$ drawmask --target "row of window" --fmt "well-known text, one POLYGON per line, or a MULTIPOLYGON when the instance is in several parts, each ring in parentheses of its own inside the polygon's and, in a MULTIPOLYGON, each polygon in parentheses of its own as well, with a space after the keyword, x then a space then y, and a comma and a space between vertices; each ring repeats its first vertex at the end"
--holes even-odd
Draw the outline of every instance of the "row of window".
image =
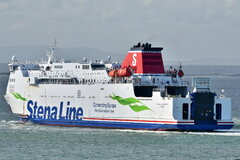
MULTIPOLYGON (((91 64, 92 71, 93 70, 104 70, 105 69, 105 65, 103 64, 91 64)), ((82 65, 82 69, 87 69, 85 70, 90 69, 90 65, 82 65)), ((80 69, 80 65, 76 65, 75 67, 76 69, 80 69)))
POLYGON ((9 81, 11 82, 15 82, 15 79, 14 78, 10 78, 9 81))
MULTIPOLYGON (((88 65, 82 65, 82 69, 86 69, 86 70, 90 68, 90 66, 88 65)), ((76 65, 75 67, 76 69, 80 69, 80 65, 76 65)))
POLYGON ((62 77, 67 75, 70 76, 74 73, 70 72, 59 72, 61 71, 57 72, 53 72, 51 71, 50 73, 40 72, 30 72, 30 76, 60 76, 58 75, 62 76, 62 77))
MULTIPOLYGON (((73 100, 74 96, 52 96, 54 95, 50 96, 42 95, 39 97, 44 98, 48 98, 46 97, 51 98, 72 98, 73 100)), ((85 96, 81 97, 81 91, 78 91, 77 96, 77 98, 86 98, 84 97, 85 96)), ((95 96, 90 96, 87 98, 95 98, 95 96)), ((30 96, 29 95, 29 97, 30 97, 30 96)), ((106 97, 105 96, 105 98, 106 98, 106 97)))
POLYGON ((38 82, 40 84, 78 84, 78 80, 76 78, 73 78, 69 79, 38 79, 37 83, 38 82))
POLYGON ((55 64, 54 69, 63 69, 63 66, 61 65, 56 65, 55 64))
MULTIPOLYGON (((103 82, 107 82, 107 80, 105 79, 82 79, 73 78, 69 79, 38 79, 36 83, 39 84, 92 84, 98 82, 96 83, 103 82)), ((29 80, 30 82, 30 79, 29 80)))
POLYGON ((89 69, 91 67, 88 65, 82 65, 82 69, 89 69))
POLYGON ((74 98, 74 96, 50 96, 42 95, 39 97, 44 98, 48 98, 46 97, 53 98, 62 98, 60 97, 65 98, 74 98))
POLYGON ((104 73, 96 72, 94 73, 83 73, 83 75, 99 75, 104 73))

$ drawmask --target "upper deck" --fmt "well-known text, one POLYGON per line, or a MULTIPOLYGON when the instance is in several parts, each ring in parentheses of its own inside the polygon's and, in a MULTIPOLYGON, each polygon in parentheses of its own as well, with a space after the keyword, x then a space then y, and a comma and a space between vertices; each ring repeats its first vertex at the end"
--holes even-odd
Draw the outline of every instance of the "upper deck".
POLYGON ((109 57, 105 60, 100 60, 90 61, 88 62, 85 58, 82 62, 59 61, 53 61, 52 58, 54 48, 48 55, 48 62, 22 64, 18 63, 15 57, 12 58, 12 61, 9 65, 9 69, 13 76, 15 72, 21 72, 21 75, 28 80, 29 85, 54 84, 58 84, 63 85, 67 84, 74 85, 92 85, 97 84, 130 83, 140 92, 146 92, 145 88, 149 88, 152 90, 167 90, 174 94, 178 94, 178 90, 182 88, 186 91, 187 86, 186 82, 182 80, 182 74, 178 74, 182 72, 181 65, 179 69, 166 71, 164 70, 162 58, 161 53, 162 48, 156 47, 151 47, 151 44, 145 44, 141 45, 139 44, 131 48, 122 64, 117 63, 112 61, 109 57))

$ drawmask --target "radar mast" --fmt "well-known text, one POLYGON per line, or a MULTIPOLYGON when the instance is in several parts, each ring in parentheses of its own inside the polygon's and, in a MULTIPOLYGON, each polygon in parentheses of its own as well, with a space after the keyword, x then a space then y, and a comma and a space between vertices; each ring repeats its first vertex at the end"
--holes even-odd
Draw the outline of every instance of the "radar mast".
POLYGON ((48 55, 48 60, 47 64, 51 64, 52 62, 52 58, 54 54, 54 49, 55 51, 56 47, 57 42, 55 38, 54 41, 52 45, 50 50, 48 52, 47 57, 48 55))

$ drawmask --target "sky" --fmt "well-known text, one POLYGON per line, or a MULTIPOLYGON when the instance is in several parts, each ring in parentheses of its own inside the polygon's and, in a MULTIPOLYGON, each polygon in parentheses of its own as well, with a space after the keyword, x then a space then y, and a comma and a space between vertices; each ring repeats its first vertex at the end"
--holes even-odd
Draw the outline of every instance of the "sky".
MULTIPOLYGON (((59 46, 63 48, 80 47, 89 47, 113 53, 114 54, 119 53, 125 55, 131 46, 140 42, 150 42, 154 46, 159 46, 164 47, 163 54, 165 60, 170 61, 179 60, 188 61, 200 58, 215 58, 226 59, 231 65, 231 59, 240 59, 239 45, 240 43, 240 0, 37 0, 0 0, 0 47, 9 46, 47 45, 56 38, 59 46)), ((9 56, 4 53, 0 53, 1 57, 9 56)))

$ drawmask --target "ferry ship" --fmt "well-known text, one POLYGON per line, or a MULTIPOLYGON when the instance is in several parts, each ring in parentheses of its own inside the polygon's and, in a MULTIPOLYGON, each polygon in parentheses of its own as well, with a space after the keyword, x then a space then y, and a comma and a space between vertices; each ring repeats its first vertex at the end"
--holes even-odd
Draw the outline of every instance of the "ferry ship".
POLYGON ((231 129, 234 125, 231 115, 231 98, 226 98, 223 94, 217 95, 211 91, 211 84, 209 78, 197 78, 193 79, 193 88, 183 79, 184 73, 181 65, 175 69, 171 67, 167 70, 165 70, 162 57, 162 47, 153 47, 149 43, 143 44, 139 43, 132 47, 121 64, 112 61, 110 56, 105 60, 87 61, 86 57, 81 61, 77 62, 63 61, 57 61, 53 60, 56 43, 54 43, 47 55, 49 59, 45 62, 35 63, 19 63, 13 55, 10 65, 8 63, 10 74, 6 91, 5 98, 13 113, 16 114, 21 122, 30 122, 43 125, 70 126, 126 129, 155 130, 164 130, 211 131, 219 129, 231 129))

